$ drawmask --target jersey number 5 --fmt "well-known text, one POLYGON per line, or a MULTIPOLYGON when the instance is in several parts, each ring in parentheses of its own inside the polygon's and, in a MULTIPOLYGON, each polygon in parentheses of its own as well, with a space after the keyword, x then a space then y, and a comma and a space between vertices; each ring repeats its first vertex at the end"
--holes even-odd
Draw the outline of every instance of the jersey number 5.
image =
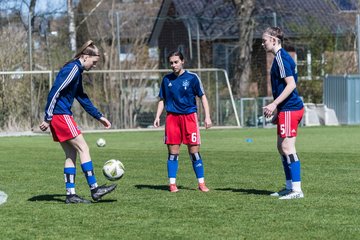
POLYGON ((285 124, 281 124, 280 127, 280 131, 281 135, 285 134, 285 124))

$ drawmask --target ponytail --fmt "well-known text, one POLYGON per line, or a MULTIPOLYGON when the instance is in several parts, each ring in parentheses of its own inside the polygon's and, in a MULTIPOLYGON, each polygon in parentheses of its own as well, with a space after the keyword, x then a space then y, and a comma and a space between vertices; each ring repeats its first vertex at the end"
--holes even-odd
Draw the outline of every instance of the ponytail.
POLYGON ((79 50, 72 59, 65 63, 64 66, 69 63, 75 60, 80 58, 82 55, 99 56, 99 50, 93 42, 92 40, 87 40, 89 41, 85 42, 79 50))

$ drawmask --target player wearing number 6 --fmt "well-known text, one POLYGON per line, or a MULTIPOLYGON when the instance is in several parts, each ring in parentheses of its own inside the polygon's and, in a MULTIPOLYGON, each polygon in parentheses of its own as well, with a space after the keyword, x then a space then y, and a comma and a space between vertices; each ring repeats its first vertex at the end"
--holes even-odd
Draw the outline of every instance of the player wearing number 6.
POLYGON ((178 167, 178 161, 180 146, 182 143, 188 145, 188 150, 196 176, 198 180, 198 187, 200 191, 207 192, 209 191, 204 182, 204 170, 202 158, 199 152, 200 146, 200 133, 198 123, 197 112, 196 97, 200 98, 204 109, 205 117, 204 124, 206 129, 211 127, 212 123, 210 117, 208 101, 205 95, 201 81, 197 75, 184 69, 184 58, 181 52, 175 51, 168 56, 168 60, 172 68, 173 72, 164 76, 161 85, 159 96, 160 99, 158 104, 156 116, 154 122, 154 127, 160 127, 160 117, 165 106, 167 113, 165 123, 165 143, 168 147, 168 155, 167 166, 169 181, 169 188, 170 192, 177 192, 176 178, 178 167))
POLYGON ((286 187, 278 192, 271 194, 273 196, 280 197, 280 199, 285 199, 304 198, 301 188, 300 161, 296 151, 295 145, 298 125, 302 118, 304 112, 303 103, 296 90, 297 76, 297 70, 295 62, 289 54, 282 48, 282 44, 284 37, 283 31, 277 27, 269 27, 264 32, 262 36, 262 44, 266 52, 272 53, 275 57, 271 69, 271 82, 274 101, 262 109, 266 118, 273 116, 273 122, 277 124, 277 128, 278 136, 277 145, 283 164, 286 180, 286 187))

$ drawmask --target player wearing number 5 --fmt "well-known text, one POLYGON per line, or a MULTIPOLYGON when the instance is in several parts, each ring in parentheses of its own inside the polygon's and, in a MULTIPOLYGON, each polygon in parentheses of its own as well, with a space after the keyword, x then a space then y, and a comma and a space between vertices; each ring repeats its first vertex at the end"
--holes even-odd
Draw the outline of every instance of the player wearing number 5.
POLYGON ((42 131, 46 131, 50 127, 54 142, 59 142, 65 154, 64 176, 66 191, 66 198, 65 202, 68 204, 81 203, 90 203, 90 201, 78 196, 75 191, 76 165, 77 155, 79 155, 82 170, 89 186, 93 200, 97 201, 102 197, 111 192, 116 188, 115 184, 108 186, 98 186, 94 171, 93 163, 90 154, 89 148, 78 126, 73 117, 71 109, 75 98, 87 112, 107 128, 111 128, 111 124, 93 104, 83 89, 83 84, 82 75, 84 71, 88 71, 95 67, 100 58, 100 51, 90 39, 80 49, 73 59, 66 63, 60 70, 48 95, 44 120, 39 126, 42 131))
POLYGON ((200 98, 204 109, 205 117, 204 124, 206 129, 211 127, 212 123, 210 117, 208 101, 205 95, 201 81, 197 75, 184 69, 184 58, 181 52, 175 51, 168 56, 168 60, 172 68, 173 72, 164 76, 161 85, 159 96, 160 99, 158 104, 156 116, 154 122, 154 127, 160 127, 160 117, 165 106, 167 113, 165 123, 165 137, 164 141, 168 148, 168 155, 167 166, 169 181, 169 188, 170 192, 177 192, 176 178, 178 167, 178 161, 180 146, 182 143, 188 145, 188 150, 196 176, 198 180, 198 187, 200 191, 207 192, 209 191, 204 182, 204 170, 202 158, 199 151, 200 147, 200 133, 198 123, 197 112, 196 97, 200 98))
POLYGON ((269 27, 264 32, 262 36, 262 44, 266 52, 272 53, 275 57, 271 69, 271 84, 274 101, 262 109, 266 118, 273 116, 273 122, 277 124, 277 131, 278 135, 277 144, 278 150, 280 154, 284 169, 286 180, 286 187, 278 192, 270 195, 280 197, 280 199, 286 199, 303 198, 304 195, 301 189, 300 161, 296 151, 295 145, 298 125, 302 118, 304 112, 303 103, 296 90, 297 76, 297 70, 295 62, 292 58, 282 47, 284 36, 283 31, 277 27, 269 27))

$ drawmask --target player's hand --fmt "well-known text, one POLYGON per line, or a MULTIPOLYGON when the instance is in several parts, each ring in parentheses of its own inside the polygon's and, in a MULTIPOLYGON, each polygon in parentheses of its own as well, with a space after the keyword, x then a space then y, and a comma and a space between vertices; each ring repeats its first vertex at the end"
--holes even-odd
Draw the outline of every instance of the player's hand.
POLYGON ((49 123, 45 121, 43 121, 39 126, 39 127, 42 131, 46 131, 48 129, 49 125, 49 123))
POLYGON ((268 118, 272 116, 275 111, 277 107, 277 105, 273 102, 268 105, 264 107, 263 108, 263 112, 265 117, 268 118))
POLYGON ((212 122, 210 118, 205 118, 204 124, 206 129, 210 128, 211 126, 212 128, 212 122))
POLYGON ((160 125, 160 118, 155 118, 153 125, 155 128, 159 127, 160 125))
POLYGON ((98 120, 106 127, 104 128, 109 129, 111 126, 111 122, 107 119, 104 117, 102 117, 98 120))
POLYGON ((276 114, 274 114, 271 120, 272 125, 273 124, 277 124, 278 120, 278 115, 276 114))

